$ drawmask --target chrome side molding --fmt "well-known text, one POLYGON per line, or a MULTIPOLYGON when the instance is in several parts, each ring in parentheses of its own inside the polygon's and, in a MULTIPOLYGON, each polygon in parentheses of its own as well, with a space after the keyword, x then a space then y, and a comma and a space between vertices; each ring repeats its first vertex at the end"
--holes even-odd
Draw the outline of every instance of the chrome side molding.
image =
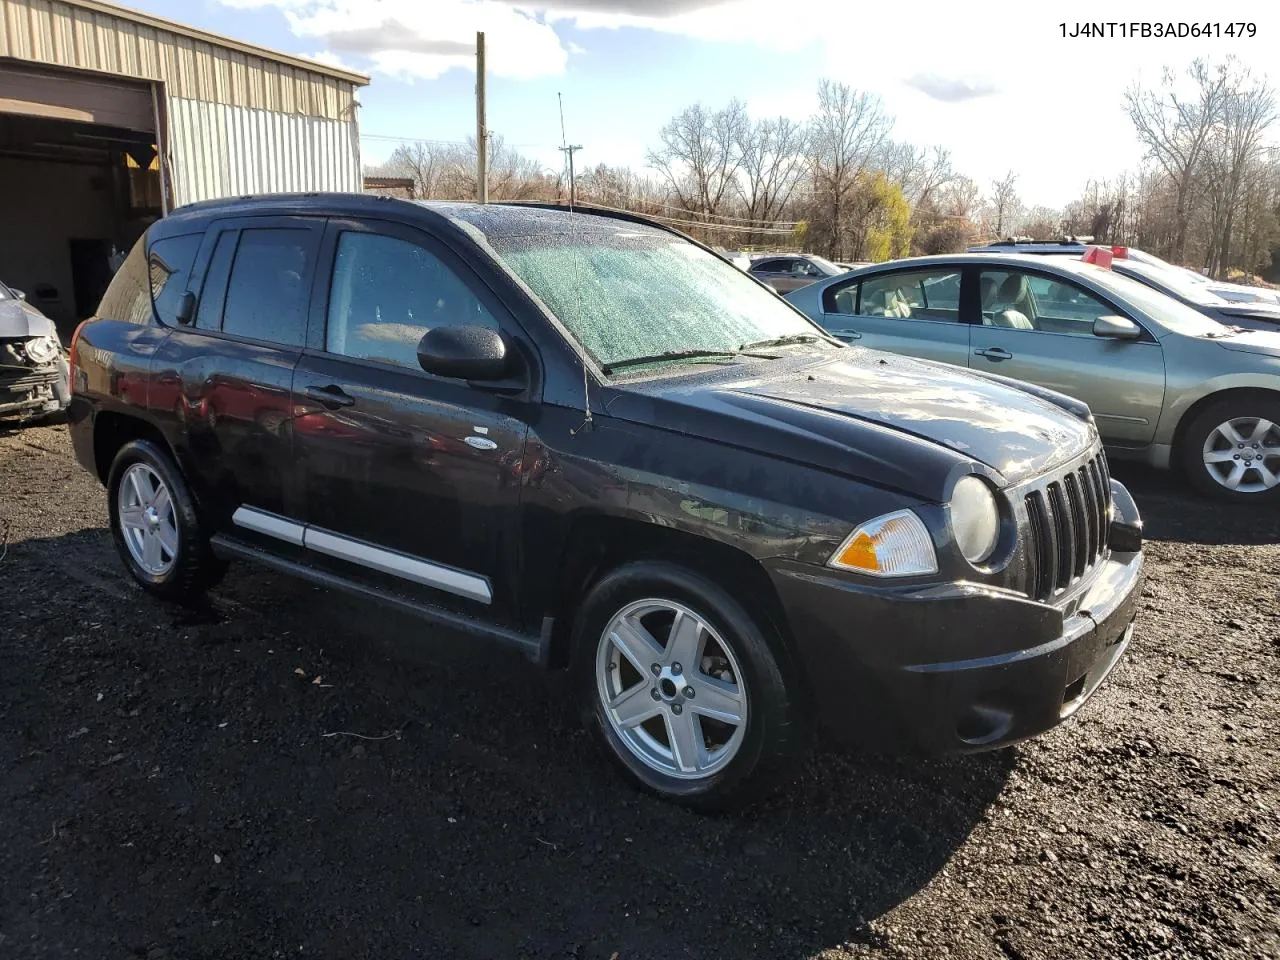
POLYGON ((272 513, 242 505, 233 513, 232 522, 238 526, 323 554, 406 580, 486 604, 492 603, 492 589, 486 577, 390 549, 310 525, 304 525, 272 513))

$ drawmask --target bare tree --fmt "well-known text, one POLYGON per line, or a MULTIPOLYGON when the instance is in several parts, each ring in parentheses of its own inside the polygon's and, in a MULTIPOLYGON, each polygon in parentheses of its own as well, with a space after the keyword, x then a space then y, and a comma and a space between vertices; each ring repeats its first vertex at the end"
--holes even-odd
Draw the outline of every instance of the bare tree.
POLYGON ((1223 276, 1230 264, 1233 237, 1238 211, 1251 176, 1259 176, 1265 147, 1265 134, 1277 119, 1275 93, 1265 80, 1255 80, 1247 68, 1238 67, 1231 57, 1225 66, 1226 86, 1221 102, 1220 121, 1206 150, 1213 220, 1216 230, 1209 249, 1208 266, 1213 275, 1223 276))
POLYGON ((735 179, 742 162, 741 146, 749 123, 745 107, 740 101, 733 100, 723 109, 710 114, 700 103, 689 107, 666 124, 659 133, 660 147, 647 153, 647 161, 671 191, 682 208, 705 219, 710 219, 733 193, 735 179))
MULTIPOLYGON (((778 221, 800 182, 806 166, 807 133, 804 125, 788 118, 781 117, 743 125, 743 139, 738 146, 741 159, 741 170, 736 182, 736 189, 744 208, 745 219, 752 221, 751 226, 774 223, 778 221)), ((748 234, 745 241, 752 244, 758 239, 754 234, 748 234)))
POLYGON ((856 91, 847 85, 823 79, 819 86, 819 108, 810 125, 810 144, 814 186, 827 231, 827 254, 839 258, 845 246, 846 226, 845 221, 850 193, 864 176, 887 137, 892 121, 884 112, 879 98, 872 94, 856 91))
POLYGON ((1125 94, 1126 108, 1141 142, 1172 183, 1175 191, 1174 234, 1171 255, 1177 261, 1184 259, 1187 236, 1187 219, 1212 132, 1222 113, 1229 74, 1225 66, 1211 67, 1206 60, 1196 58, 1186 72, 1195 88, 1190 96, 1180 96, 1177 90, 1178 81, 1174 72, 1165 69, 1159 89, 1152 90, 1136 85, 1125 94))
POLYGON ((1013 233, 1020 205, 1020 201, 1015 189, 1018 175, 1010 169, 1001 180, 993 181, 991 187, 992 191, 991 206, 997 236, 1002 238, 1013 233))
POLYGON ((414 180, 414 195, 420 197, 433 197, 437 191, 437 184, 442 167, 441 150, 439 146, 427 143, 417 142, 398 145, 385 163, 376 168, 376 172, 381 175, 408 178, 414 180))
POLYGON ((941 190, 939 207, 943 215, 951 219, 966 220, 974 220, 979 211, 981 192, 979 185, 969 177, 960 175, 952 178, 941 190))
POLYGON ((936 191, 954 177, 949 151, 942 146, 920 147, 905 143, 891 143, 886 146, 883 160, 884 170, 889 180, 899 186, 908 202, 916 209, 928 206, 936 191))

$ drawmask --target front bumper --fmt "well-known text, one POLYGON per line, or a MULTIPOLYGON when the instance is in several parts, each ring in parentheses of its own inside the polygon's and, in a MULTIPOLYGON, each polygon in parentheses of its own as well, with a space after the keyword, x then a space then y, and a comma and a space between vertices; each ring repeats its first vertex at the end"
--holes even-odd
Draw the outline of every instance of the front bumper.
MULTIPOLYGON (((951 583, 899 589, 870 586, 832 570, 782 560, 769 565, 824 726, 837 736, 884 748, 940 753, 993 749, 1042 733, 1078 711, 1117 665, 1130 641, 1145 572, 1141 550, 1127 553, 1114 552, 1094 569, 1090 582, 1056 605, 1036 602, 1015 591, 969 583, 951 583)), ((1116 507, 1132 511, 1132 525, 1140 523, 1123 487, 1116 507)))
POLYGON ((65 359, 42 367, 18 368, 7 366, 0 370, 0 417, 25 417, 45 415, 59 412, 67 407, 70 397, 69 367, 65 359))

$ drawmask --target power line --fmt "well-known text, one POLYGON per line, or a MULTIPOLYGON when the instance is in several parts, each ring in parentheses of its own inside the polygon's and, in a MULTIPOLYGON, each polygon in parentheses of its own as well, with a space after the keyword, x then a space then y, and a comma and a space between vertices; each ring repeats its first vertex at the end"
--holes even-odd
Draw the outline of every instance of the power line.
MULTIPOLYGON (((655 200, 643 200, 645 204, 675 211, 687 216, 695 216, 708 217, 733 223, 749 225, 757 225, 761 228, 770 227, 786 227, 789 231, 799 224, 795 221, 771 221, 758 218, 742 218, 715 213, 700 213, 685 207, 655 200)), ((624 194, 614 188, 600 185, 595 188, 611 193, 617 198, 626 199, 624 194)), ((704 226, 717 224, 700 221, 689 221, 699 223, 704 226)))
MULTIPOLYGON (((606 203, 593 202, 594 206, 607 211, 638 214, 667 225, 705 229, 713 229, 718 232, 728 232, 735 233, 793 235, 793 229, 778 227, 770 228, 728 225, 668 217, 644 211, 611 206, 606 203)), ((641 202, 641 206, 647 205, 662 206, 656 203, 641 202)))

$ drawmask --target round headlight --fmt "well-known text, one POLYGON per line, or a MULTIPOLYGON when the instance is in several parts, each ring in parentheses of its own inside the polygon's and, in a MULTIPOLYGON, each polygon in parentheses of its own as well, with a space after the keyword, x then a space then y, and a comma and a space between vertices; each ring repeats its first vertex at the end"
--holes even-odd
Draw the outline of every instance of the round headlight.
POLYGON ((949 505, 950 516, 953 535, 963 555, 970 563, 979 564, 989 559, 997 546, 1000 524, 999 509, 994 495, 985 482, 971 475, 961 478, 956 484, 949 505))
POLYGON ((26 352, 31 361, 38 364, 43 364, 53 359, 58 353, 58 342, 51 337, 37 337, 26 342, 26 352))

